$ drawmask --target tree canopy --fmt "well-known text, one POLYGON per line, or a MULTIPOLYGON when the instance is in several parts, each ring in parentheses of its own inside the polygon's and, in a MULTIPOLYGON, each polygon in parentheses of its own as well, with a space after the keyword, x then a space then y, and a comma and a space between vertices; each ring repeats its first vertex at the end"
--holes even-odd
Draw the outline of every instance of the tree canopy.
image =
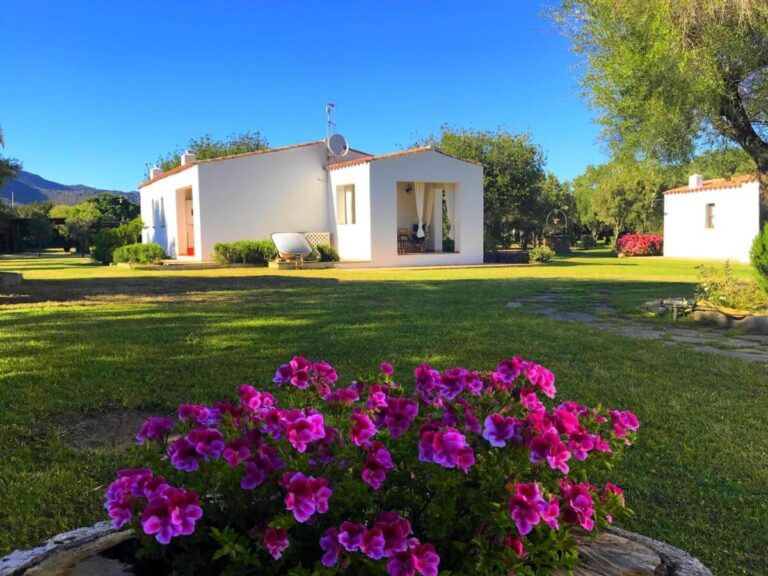
POLYGON ((105 192, 96 197, 86 200, 95 205, 101 215, 102 219, 122 222, 126 222, 134 219, 139 216, 140 208, 138 205, 131 202, 124 196, 117 194, 105 192))
POLYGON ((18 160, 10 158, 6 158, 0 155, 0 189, 9 181, 13 179, 22 168, 23 166, 18 160))
POLYGON ((159 156, 155 162, 146 165, 147 172, 154 165, 159 166, 164 172, 180 165, 180 155, 185 151, 189 151, 195 154, 198 159, 209 159, 261 150, 268 148, 268 142, 259 131, 247 131, 242 133, 234 133, 222 139, 215 139, 209 134, 205 134, 200 137, 190 139, 185 148, 178 148, 166 154, 159 156))
POLYGON ((444 125, 438 134, 422 139, 418 144, 435 146, 438 150, 457 157, 482 163, 484 167, 484 199, 485 247, 492 248, 507 246, 511 243, 516 230, 530 230, 535 227, 541 192, 546 179, 544 154, 541 148, 533 142, 530 134, 515 134, 502 129, 494 132, 451 128, 444 125))
POLYGON ((572 41, 574 50, 582 56, 585 67, 582 82, 586 93, 599 114, 604 136, 614 150, 629 153, 638 158, 653 158, 665 163, 688 162, 695 152, 708 144, 725 139, 738 145, 753 159, 763 181, 763 202, 768 202, 768 144, 764 128, 768 122, 768 3, 761 0, 563 0, 560 8, 554 12, 555 19, 572 41))

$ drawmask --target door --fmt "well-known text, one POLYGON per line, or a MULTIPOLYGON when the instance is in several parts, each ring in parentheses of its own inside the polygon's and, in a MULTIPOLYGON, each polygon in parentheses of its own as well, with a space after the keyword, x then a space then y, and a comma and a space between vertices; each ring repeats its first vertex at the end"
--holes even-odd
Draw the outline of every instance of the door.
POLYGON ((190 256, 194 256, 195 252, 194 243, 194 212, 191 190, 186 192, 185 203, 185 219, 187 255, 190 256))

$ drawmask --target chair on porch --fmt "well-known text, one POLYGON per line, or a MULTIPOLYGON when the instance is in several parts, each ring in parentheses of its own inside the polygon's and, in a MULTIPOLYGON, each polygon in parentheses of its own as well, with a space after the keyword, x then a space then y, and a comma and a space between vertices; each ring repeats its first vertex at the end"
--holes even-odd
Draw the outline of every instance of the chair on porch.
POLYGON ((398 228, 398 254, 406 254, 413 251, 413 245, 410 232, 407 228, 398 228))

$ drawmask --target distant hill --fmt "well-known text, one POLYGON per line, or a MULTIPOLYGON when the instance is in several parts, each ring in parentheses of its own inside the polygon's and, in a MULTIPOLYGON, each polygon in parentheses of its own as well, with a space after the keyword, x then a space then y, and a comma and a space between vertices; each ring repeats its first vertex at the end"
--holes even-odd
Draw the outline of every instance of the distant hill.
POLYGON ((78 204, 89 198, 96 196, 104 192, 108 192, 124 196, 134 203, 139 204, 139 193, 99 189, 80 184, 67 185, 47 180, 35 174, 21 170, 16 177, 0 189, 0 199, 9 203, 13 192, 14 201, 18 204, 27 204, 35 202, 48 200, 55 204, 62 204, 73 205, 78 204))

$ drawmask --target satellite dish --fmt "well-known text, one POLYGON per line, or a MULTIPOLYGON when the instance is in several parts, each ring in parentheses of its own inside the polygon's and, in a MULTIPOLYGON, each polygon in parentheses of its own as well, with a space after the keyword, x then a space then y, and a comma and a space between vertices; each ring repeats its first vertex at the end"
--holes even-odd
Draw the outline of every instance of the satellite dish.
POLYGON ((330 153, 334 156, 345 156, 349 150, 349 146, 346 140, 342 135, 338 134, 333 134, 328 137, 327 142, 327 147, 330 153))

